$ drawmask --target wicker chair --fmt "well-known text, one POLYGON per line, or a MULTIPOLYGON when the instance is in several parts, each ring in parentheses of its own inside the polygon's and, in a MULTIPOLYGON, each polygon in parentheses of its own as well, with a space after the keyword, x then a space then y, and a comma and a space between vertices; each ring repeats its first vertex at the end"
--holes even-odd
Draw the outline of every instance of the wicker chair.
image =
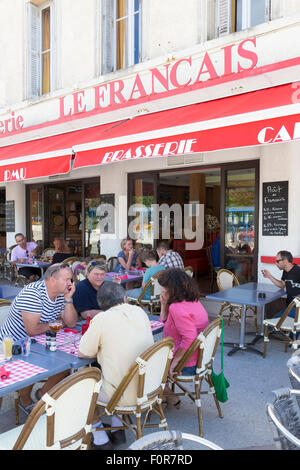
POLYGON ((64 260, 63 260, 61 264, 66 264, 70 266, 71 268, 72 263, 76 261, 80 261, 78 257, 74 256, 67 258, 64 260))
POLYGON ((122 422, 123 426, 115 427, 107 425, 101 428, 95 428, 95 430, 129 429, 134 432, 136 439, 143 437, 145 427, 163 427, 166 431, 168 428, 162 407, 162 399, 163 391, 167 378, 169 368, 173 354, 174 344, 172 338, 166 338, 156 342, 137 358, 107 404, 98 400, 97 405, 99 412, 98 418, 100 419, 104 416, 117 415, 122 422), (127 387, 133 385, 136 392, 136 401, 129 406, 123 406, 120 401, 127 387), (152 413, 158 414, 160 421, 158 424, 154 423, 148 423, 148 419, 152 413), (136 424, 133 424, 131 417, 135 417, 136 424), (142 423, 142 415, 144 415, 144 419, 142 423))
POLYGON ((219 318, 214 321, 202 332, 198 336, 193 342, 190 347, 185 353, 175 368, 173 373, 174 379, 169 381, 171 384, 172 392, 175 393, 178 397, 187 395, 197 406, 199 433, 201 437, 203 434, 203 430, 202 413, 200 395, 212 393, 218 412, 220 418, 223 417, 218 399, 217 398, 211 377, 212 367, 221 333, 221 319, 219 318), (198 355, 196 369, 196 374, 188 376, 181 375, 182 370, 195 351, 198 351, 198 355), (209 387, 209 391, 201 391, 202 381, 205 380, 209 387), (194 384, 194 392, 184 386, 183 384, 194 384), (177 386, 182 392, 174 392, 177 386))
POLYGON ((161 287, 157 279, 160 273, 158 272, 152 276, 147 282, 139 297, 137 299, 133 297, 128 296, 127 299, 128 303, 138 305, 142 307, 148 307, 150 314, 154 314, 158 309, 160 312, 160 303, 161 287), (150 286, 151 289, 150 299, 143 299, 145 293, 150 286))
POLYGON ((61 381, 40 399, 30 414, 25 424, 0 435, 0 449, 4 450, 34 450, 87 449, 89 445, 93 416, 100 386, 100 378, 101 374, 98 368, 89 367, 91 368, 85 368, 61 381))
POLYGON ((107 261, 107 271, 109 272, 113 272, 116 267, 117 263, 117 257, 110 257, 107 261))
POLYGON ((298 324, 299 314, 300 301, 300 297, 296 297, 288 306, 280 318, 274 317, 276 318, 266 319, 263 322, 265 326, 264 333, 264 353, 263 357, 266 357, 267 343, 270 341, 269 338, 270 333, 275 331, 277 332, 281 332, 285 338, 285 352, 287 352, 290 341, 290 334, 293 334, 293 341, 296 341, 297 332, 300 332, 300 325, 298 324), (289 317, 288 315, 293 308, 296 307, 295 312, 295 318, 289 317))
POLYGON ((267 402, 266 410, 269 422, 277 449, 282 450, 298 450, 300 447, 300 411, 296 397, 300 395, 300 390, 291 390, 287 388, 284 388, 273 391, 267 402))
MULTIPOLYGON (((299 390, 300 390, 300 359, 299 355, 292 355, 290 359, 287 362, 288 374, 290 381, 292 389, 299 390)), ((300 409, 300 396, 296 397, 299 407, 300 409)))
POLYGON ((45 258, 46 259, 53 258, 53 257, 55 253, 55 248, 49 248, 51 247, 44 249, 41 255, 41 258, 45 258))
POLYGON ((194 275, 194 271, 192 266, 188 266, 184 267, 183 271, 187 274, 192 278, 194 275))
MULTIPOLYGON (((217 283, 219 291, 222 291, 234 287, 239 286, 240 284, 235 274, 228 270, 221 268, 217 273, 217 283)), ((228 325, 230 325, 231 318, 234 317, 240 322, 242 313, 242 306, 239 304, 231 303, 227 302, 223 302, 220 309, 219 314, 223 316, 223 317, 228 316, 228 325), (225 312, 227 315, 224 315, 225 312)), ((246 317, 252 316, 254 320, 255 329, 256 333, 258 332, 257 315, 257 308, 253 306, 246 306, 246 317)))
POLYGON ((179 431, 175 431, 162 431, 149 434, 139 439, 129 446, 128 450, 161 450, 165 451, 176 450, 182 450, 185 448, 182 441, 187 440, 195 442, 204 447, 213 450, 223 450, 222 448, 210 441, 195 435, 187 433, 182 433, 179 431))

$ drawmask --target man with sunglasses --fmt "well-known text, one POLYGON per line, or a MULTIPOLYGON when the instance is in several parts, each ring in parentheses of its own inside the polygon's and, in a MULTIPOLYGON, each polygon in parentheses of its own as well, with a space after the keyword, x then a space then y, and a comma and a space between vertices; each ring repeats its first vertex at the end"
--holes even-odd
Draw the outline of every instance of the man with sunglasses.
MULTIPOLYGON (((71 327, 75 327, 78 317, 76 310, 74 309, 72 297, 75 291, 75 287, 72 281, 72 272, 69 266, 61 264, 54 264, 47 269, 43 280, 31 283, 25 286, 16 297, 11 305, 6 319, 0 330, 0 341, 6 336, 12 337, 14 341, 16 341, 27 336, 35 336, 46 332, 49 328, 50 323, 61 317, 64 326, 71 327)), ((20 390, 19 406, 25 413, 29 414, 34 405, 31 399, 31 394, 32 386, 20 390)), ((69 372, 66 371, 49 378, 40 391, 38 390, 34 396, 38 399, 63 378, 69 372)))
MULTIPOLYGON (((282 250, 277 253, 276 258, 276 266, 283 272, 282 274, 281 281, 272 276, 268 270, 261 270, 264 277, 270 280, 273 284, 282 289, 286 288, 287 297, 286 304, 289 305, 292 300, 296 297, 300 295, 300 267, 293 263, 293 257, 291 253, 287 251, 282 250)), ((295 318, 295 308, 293 308, 288 316, 295 318)), ((285 309, 282 309, 275 317, 280 317, 283 313, 285 309)))
MULTIPOLYGON (((27 242, 26 237, 21 233, 16 233, 15 238, 17 245, 12 251, 11 256, 11 264, 16 264, 17 261, 23 263, 27 262, 37 255, 38 249, 38 245, 34 242, 27 242)), ((18 273, 24 276, 29 279, 29 282, 32 282, 36 280, 36 276, 40 277, 41 273, 40 268, 36 268, 29 266, 31 267, 21 267, 18 269, 18 273)))
POLYGON ((98 303, 97 298, 97 292, 99 288, 103 283, 105 279, 106 268, 102 261, 92 260, 87 267, 87 271, 86 278, 78 283, 76 287, 76 291, 73 297, 74 306, 78 314, 85 320, 88 316, 92 318, 98 314, 101 310, 98 303))

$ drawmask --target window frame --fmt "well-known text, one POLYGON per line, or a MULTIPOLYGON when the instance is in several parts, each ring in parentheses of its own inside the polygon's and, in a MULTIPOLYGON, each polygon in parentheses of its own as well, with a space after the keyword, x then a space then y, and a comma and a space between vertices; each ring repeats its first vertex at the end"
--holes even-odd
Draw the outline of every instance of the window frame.
MULTIPOLYGON (((56 9, 55 0, 48 0, 39 5, 35 5, 33 2, 29 3, 30 7, 34 9, 37 16, 38 26, 38 32, 36 33, 38 36, 38 48, 36 52, 36 56, 38 61, 38 84, 36 92, 34 94, 32 85, 33 79, 32 75, 29 71, 29 76, 28 91, 30 99, 40 98, 49 94, 55 89, 56 77, 56 66, 55 62, 56 48, 56 41, 55 36, 56 32, 55 27, 55 13, 56 9), (42 12, 48 8, 50 11, 50 23, 49 27, 50 35, 50 49, 44 51, 42 50, 43 44, 43 17, 42 12), (50 62, 49 71, 50 75, 49 80, 49 91, 43 92, 43 57, 46 52, 49 52, 49 58, 50 62)), ((31 39, 33 21, 31 17, 28 24, 29 28, 28 32, 29 40, 28 63, 29 70, 32 66, 32 50, 31 45, 32 37, 31 39)), ((32 10, 29 9, 28 14, 30 17, 32 14, 32 10)))

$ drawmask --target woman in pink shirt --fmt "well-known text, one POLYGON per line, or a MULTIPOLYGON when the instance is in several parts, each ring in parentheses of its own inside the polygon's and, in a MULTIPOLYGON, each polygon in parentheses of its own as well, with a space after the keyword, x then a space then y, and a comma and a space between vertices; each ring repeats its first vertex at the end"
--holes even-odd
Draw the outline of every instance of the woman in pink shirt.
MULTIPOLYGON (((173 371, 176 366, 186 351, 201 332, 208 326, 209 322, 207 312, 199 301, 199 291, 196 282, 181 269, 171 269, 162 272, 159 276, 159 283, 162 287, 160 321, 164 322, 163 337, 173 337, 175 347, 174 350, 174 356, 169 371, 169 377, 173 379, 173 371)), ((196 351, 182 370, 182 375, 192 375, 196 372, 196 367, 198 351, 196 351)), ((180 401, 174 402, 174 400, 168 400, 175 406, 179 405, 180 401)), ((171 393, 169 387, 165 393, 171 393)))

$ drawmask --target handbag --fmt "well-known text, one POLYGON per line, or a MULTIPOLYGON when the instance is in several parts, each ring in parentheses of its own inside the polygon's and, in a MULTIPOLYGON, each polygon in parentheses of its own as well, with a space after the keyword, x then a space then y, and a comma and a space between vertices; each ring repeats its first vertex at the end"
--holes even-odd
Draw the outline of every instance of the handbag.
POLYGON ((225 402, 228 400, 227 389, 230 385, 226 378, 225 379, 223 368, 223 318, 221 315, 221 371, 218 375, 214 373, 213 368, 212 370, 211 377, 215 390, 217 398, 220 402, 225 402))

